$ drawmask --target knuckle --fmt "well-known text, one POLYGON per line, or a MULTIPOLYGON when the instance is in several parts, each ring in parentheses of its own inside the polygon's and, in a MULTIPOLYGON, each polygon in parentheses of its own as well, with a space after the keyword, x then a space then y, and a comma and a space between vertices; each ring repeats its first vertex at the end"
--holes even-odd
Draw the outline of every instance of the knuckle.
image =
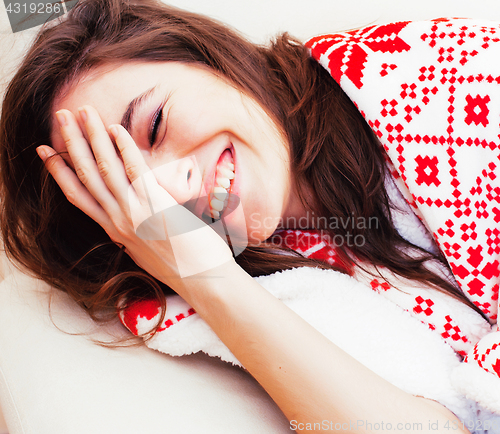
POLYGON ((63 140, 64 142, 65 148, 71 148, 73 142, 73 138, 72 136, 68 134, 64 134, 63 136, 63 140))
POLYGON ((119 239, 125 240, 130 239, 132 234, 131 233, 132 231, 129 223, 125 221, 121 220, 114 222, 115 232, 118 236, 119 239))
POLYGON ((80 180, 84 185, 87 185, 89 182, 89 178, 88 173, 85 169, 84 167, 79 166, 75 168, 75 170, 76 174, 80 180))
POLYGON ((103 178, 108 178, 111 174, 111 168, 108 162, 107 162, 103 160, 98 160, 97 163, 97 167, 100 173, 103 178))
POLYGON ((88 138, 89 138, 89 142, 91 142, 93 143, 99 139, 99 135, 97 131, 93 128, 89 126, 87 130, 88 138))
POLYGON ((75 172, 78 177, 82 183, 86 185, 90 182, 91 178, 91 173, 95 172, 95 160, 85 157, 80 157, 75 162, 75 172))
POLYGON ((48 171, 51 172, 57 169, 61 166, 60 165, 56 155, 51 155, 53 156, 48 157, 44 164, 48 171))
POLYGON ((125 169, 127 176, 131 182, 135 181, 137 179, 142 175, 142 171, 136 166, 133 164, 129 163, 125 163, 125 169))

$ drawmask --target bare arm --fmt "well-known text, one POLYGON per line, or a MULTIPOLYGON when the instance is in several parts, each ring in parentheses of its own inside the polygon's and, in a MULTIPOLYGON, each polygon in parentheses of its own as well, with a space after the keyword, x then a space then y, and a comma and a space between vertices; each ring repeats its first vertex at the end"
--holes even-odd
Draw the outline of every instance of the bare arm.
POLYGON ((266 390, 291 422, 291 428, 303 427, 306 433, 306 423, 326 423, 321 429, 338 424, 357 428, 358 432, 364 432, 368 423, 391 424, 393 429, 410 424, 417 432, 449 432, 450 428, 455 432, 469 432, 451 412, 438 403, 410 395, 383 379, 336 346, 263 288, 237 265, 233 262, 184 282, 178 291, 199 313, 246 368, 266 390), (436 421, 440 430, 435 431, 436 421), (225 276, 216 279, 211 276, 225 276), (432 431, 429 423, 434 423, 432 431))

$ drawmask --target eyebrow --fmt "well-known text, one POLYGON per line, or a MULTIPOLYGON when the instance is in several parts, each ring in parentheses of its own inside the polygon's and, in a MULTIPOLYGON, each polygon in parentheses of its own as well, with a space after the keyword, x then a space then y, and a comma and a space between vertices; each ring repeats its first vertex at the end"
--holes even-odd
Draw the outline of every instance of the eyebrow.
POLYGON ((131 128, 134 123, 134 118, 135 114, 140 106, 151 96, 157 87, 158 86, 154 86, 135 98, 129 103, 120 123, 131 135, 131 128))

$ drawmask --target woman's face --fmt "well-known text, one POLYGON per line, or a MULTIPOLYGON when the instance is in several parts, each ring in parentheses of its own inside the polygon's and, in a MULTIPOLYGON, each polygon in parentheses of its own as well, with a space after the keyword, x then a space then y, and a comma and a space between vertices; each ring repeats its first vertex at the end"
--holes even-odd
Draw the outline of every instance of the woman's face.
MULTIPOLYGON (((198 217, 209 216, 216 218, 221 214, 226 224, 239 233, 246 230, 249 244, 255 244, 268 238, 282 220, 304 214, 292 188, 288 145, 279 130, 262 108, 252 99, 206 68, 174 62, 155 63, 136 62, 114 67, 106 66, 100 67, 83 76, 77 83, 66 87, 55 102, 54 112, 64 108, 73 112, 82 126, 77 109, 83 105, 90 105, 97 109, 105 126, 120 123, 127 128, 148 164, 154 171, 159 183, 181 204, 194 204, 191 209, 198 217), (230 212, 224 199, 226 191, 239 198, 245 215, 230 212)), ((56 152, 65 151, 65 146, 54 121, 52 140, 56 152)), ((70 165, 69 157, 65 157, 70 165)))

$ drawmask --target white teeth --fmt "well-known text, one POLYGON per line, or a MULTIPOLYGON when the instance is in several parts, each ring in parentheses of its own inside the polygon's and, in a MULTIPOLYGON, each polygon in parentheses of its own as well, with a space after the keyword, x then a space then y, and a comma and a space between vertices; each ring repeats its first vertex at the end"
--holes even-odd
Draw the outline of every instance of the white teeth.
POLYGON ((227 189, 230 187, 230 180, 227 178, 217 177, 216 182, 218 185, 219 186, 224 188, 227 189))
POLYGON ((229 169, 230 168, 223 167, 219 169, 218 168, 218 173, 223 177, 230 179, 234 179, 234 171, 229 169))
POLYGON ((229 197, 229 191, 231 184, 231 180, 235 178, 234 172, 235 168, 234 163, 226 161, 224 164, 222 164, 216 168, 216 178, 214 187, 210 197, 210 212, 212 219, 217 220, 227 204, 229 197))
POLYGON ((216 186, 218 187, 214 187, 213 193, 214 197, 222 201, 224 201, 227 197, 228 193, 226 189, 222 187, 216 186))
POLYGON ((211 208, 216 211, 222 211, 224 208, 224 202, 216 198, 213 198, 210 203, 211 208))

